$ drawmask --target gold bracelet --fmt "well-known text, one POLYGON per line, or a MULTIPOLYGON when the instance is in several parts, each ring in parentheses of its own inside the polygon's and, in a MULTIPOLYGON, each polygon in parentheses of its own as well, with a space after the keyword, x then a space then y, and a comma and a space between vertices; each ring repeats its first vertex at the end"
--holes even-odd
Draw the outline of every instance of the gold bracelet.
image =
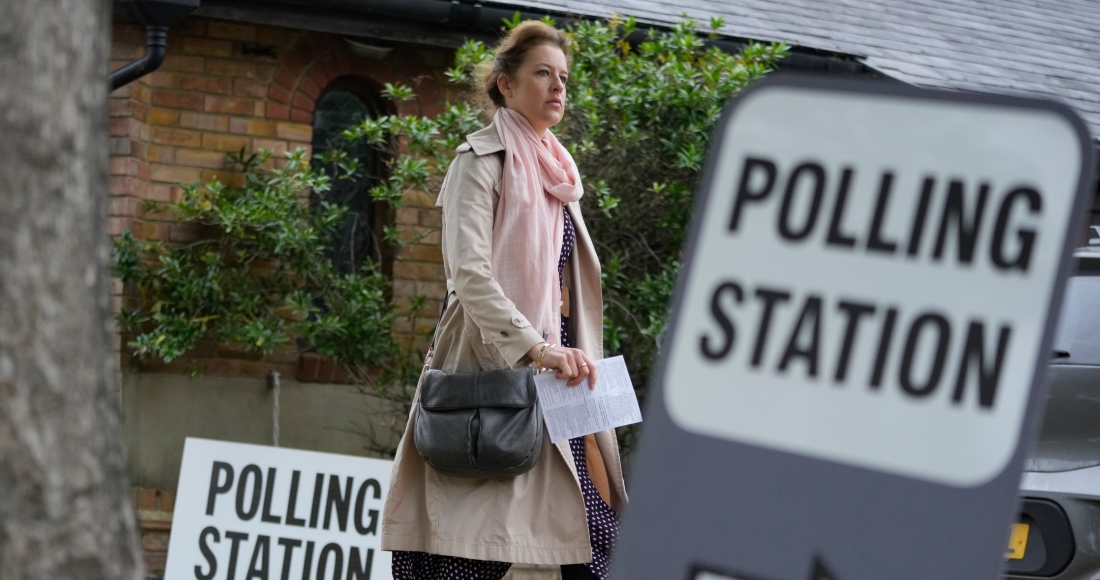
POLYGON ((550 348, 556 346, 549 343, 544 343, 537 356, 536 361, 536 367, 538 371, 543 370, 542 363, 545 352, 550 348))

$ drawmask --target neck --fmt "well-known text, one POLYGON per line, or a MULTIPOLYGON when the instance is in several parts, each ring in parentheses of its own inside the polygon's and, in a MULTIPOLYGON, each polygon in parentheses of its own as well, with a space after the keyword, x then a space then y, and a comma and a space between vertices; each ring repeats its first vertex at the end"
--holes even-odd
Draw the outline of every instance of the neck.
POLYGON ((540 140, 545 138, 547 132, 550 127, 540 126, 532 123, 531 126, 535 134, 540 140))
POLYGON ((535 134, 540 140, 544 138, 549 128, 548 126, 541 125, 534 122, 521 112, 516 109, 505 106, 511 111, 517 114, 525 120, 532 129, 535 134))

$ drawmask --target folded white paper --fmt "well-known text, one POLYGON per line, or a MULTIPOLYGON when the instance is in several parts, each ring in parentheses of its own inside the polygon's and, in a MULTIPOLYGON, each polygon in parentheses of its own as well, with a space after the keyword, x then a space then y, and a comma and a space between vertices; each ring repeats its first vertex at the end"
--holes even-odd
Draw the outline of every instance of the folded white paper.
POLYGON ((565 386, 569 379, 556 379, 553 370, 536 375, 535 382, 546 426, 552 442, 558 442, 621 426, 642 422, 640 408, 623 356, 595 361, 597 380, 595 389, 589 389, 588 379, 573 387, 565 386))

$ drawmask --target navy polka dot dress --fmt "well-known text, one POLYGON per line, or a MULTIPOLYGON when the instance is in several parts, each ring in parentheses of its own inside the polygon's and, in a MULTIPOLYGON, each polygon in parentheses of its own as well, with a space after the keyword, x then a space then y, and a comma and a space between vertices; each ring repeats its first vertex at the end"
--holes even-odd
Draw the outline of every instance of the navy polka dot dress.
MULTIPOLYGON (((586 516, 593 553, 593 562, 577 566, 563 566, 563 579, 568 580, 572 578, 596 578, 606 580, 610 572, 610 559, 612 546, 618 534, 618 523, 616 515, 612 509, 600 496, 588 473, 584 437, 570 439, 570 448, 578 474, 586 510, 586 516), (579 568, 583 566, 589 574, 585 574, 578 570, 574 573, 567 575, 567 568, 579 568)), ((559 281, 563 280, 564 268, 575 245, 575 229, 568 211, 565 211, 562 251, 558 266, 559 281)), ((568 332, 568 318, 563 316, 560 331, 562 346, 573 347, 573 342, 568 332)))
POLYGON ((511 563, 475 560, 451 556, 445 556, 420 552, 394 551, 392 558, 392 575, 395 580, 500 580, 511 567, 511 563))
MULTIPOLYGON (((569 440, 571 450, 581 486, 593 555, 593 561, 589 563, 562 566, 563 580, 607 579, 609 575, 611 550, 618 533, 618 521, 615 512, 600 496, 588 473, 584 437, 569 440)), ((418 552, 394 551, 392 557, 392 573, 394 580, 500 580, 509 570, 511 563, 476 560, 418 552)), ((566 264, 575 244, 575 229, 569 214, 565 210, 562 251, 558 267, 560 282, 566 264)), ((561 342, 563 346, 572 346, 573 342, 568 333, 568 318, 562 316, 561 331, 561 342)))

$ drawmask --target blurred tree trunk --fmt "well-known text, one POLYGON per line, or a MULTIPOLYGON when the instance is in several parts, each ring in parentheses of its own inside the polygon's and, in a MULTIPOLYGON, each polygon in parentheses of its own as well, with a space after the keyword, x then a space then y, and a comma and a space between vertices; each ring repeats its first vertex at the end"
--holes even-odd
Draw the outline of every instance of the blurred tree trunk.
POLYGON ((106 0, 33 0, 0 3, 0 580, 44 579, 135 580, 142 577, 137 524, 132 506, 116 395, 111 343, 108 252, 106 231, 107 179, 107 85, 110 3, 106 0))

